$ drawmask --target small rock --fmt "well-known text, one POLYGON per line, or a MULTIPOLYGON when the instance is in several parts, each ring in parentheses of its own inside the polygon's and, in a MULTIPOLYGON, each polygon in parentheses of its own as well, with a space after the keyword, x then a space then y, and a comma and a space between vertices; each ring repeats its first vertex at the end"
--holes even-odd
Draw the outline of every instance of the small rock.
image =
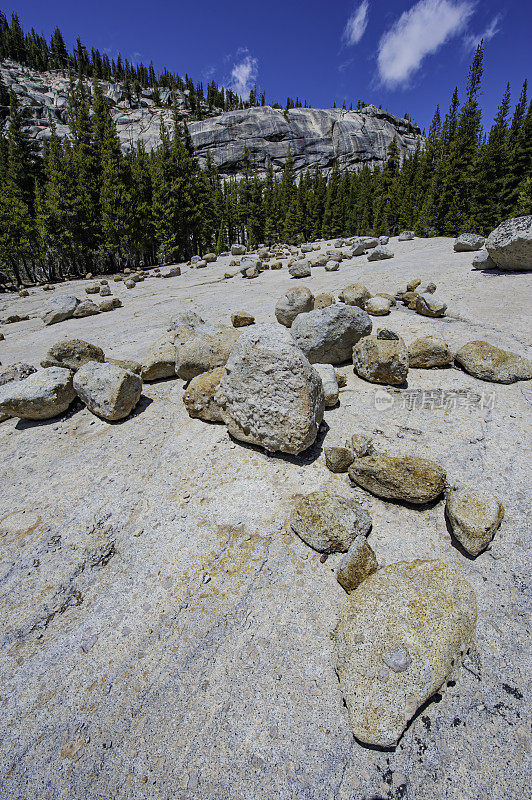
POLYGON ((326 446, 324 449, 325 462, 328 469, 334 473, 346 473, 354 459, 353 452, 349 449, 345 447, 333 446, 326 446))
POLYGON ((341 561, 336 574, 337 580, 347 593, 351 593, 370 575, 378 569, 378 563, 374 552, 366 540, 365 536, 357 536, 353 541, 341 561))
POLYGON ((294 507, 290 520, 290 526, 297 535, 312 548, 322 553, 346 552, 355 538, 359 536, 367 536, 371 528, 371 518, 368 512, 360 507, 354 500, 324 491, 315 491, 301 498, 294 507))
POLYGON ((350 439, 345 445, 354 453, 355 457, 359 458, 372 455, 374 451, 374 447, 371 439, 363 434, 353 434, 350 439))
POLYGON ((409 241, 414 239, 415 235, 414 231, 410 231, 406 230, 399 234, 398 240, 402 242, 403 241, 409 241))
POLYGON ((398 334, 391 330, 386 328, 384 329, 378 329, 377 334, 377 338, 383 340, 394 340, 398 342, 399 338, 398 334))
POLYGON ((475 489, 452 489, 447 496, 445 511, 455 537, 469 554, 476 556, 487 547, 501 523, 504 516, 504 506, 496 497, 483 491, 475 489))
POLYGON ((430 317, 444 317, 447 307, 447 305, 430 294, 419 294, 416 299, 416 310, 419 314, 430 317))
POLYGON ((221 408, 223 418, 231 435, 240 440, 261 446, 270 451, 298 454, 314 443, 324 414, 324 395, 321 379, 285 329, 277 325, 257 325, 246 330, 235 345, 227 362, 226 370, 216 393, 216 400, 221 408))
POLYGON ((127 289, 131 289, 135 288, 136 284, 136 282, 132 277, 128 278, 124 281, 124 284, 127 289))
POLYGON ((202 373, 191 380, 183 395, 183 400, 190 418, 199 418, 205 421, 218 422, 223 422, 221 411, 215 399, 215 393, 225 370, 224 366, 202 373))
POLYGON ((486 381, 508 384, 521 380, 528 380, 532 378, 532 363, 524 358, 496 347, 484 341, 472 341, 463 346, 455 355, 455 362, 467 372, 477 378, 486 381))
POLYGON ((98 294, 100 290, 100 285, 96 283, 93 283, 86 287, 85 288, 85 292, 88 294, 98 294))
POLYGON ((254 316, 247 312, 243 311, 239 311, 233 313, 231 317, 232 326, 236 328, 241 327, 245 327, 254 324, 255 320, 254 316))
POLYGON ((485 270, 498 269, 497 264, 493 260, 486 249, 482 249, 473 257, 472 264, 472 268, 475 270, 485 270))
POLYGON ((371 332, 372 323, 366 312, 357 307, 348 306, 344 304, 335 304, 324 308, 301 314, 295 320, 291 329, 291 333, 295 341, 308 358, 311 363, 320 363, 339 364, 346 361, 350 358, 353 346, 363 337, 367 336, 371 332))
POLYGON ((124 369, 116 364, 108 362, 100 363, 92 361, 85 364, 75 373, 73 382, 74 390, 80 399, 92 413, 107 421, 114 421, 122 419, 128 416, 137 404, 140 398, 142 389, 142 381, 141 377, 124 369))
POLYGON ((356 306, 362 309, 364 309, 366 303, 372 295, 367 288, 362 284, 358 283, 354 283, 344 288, 339 294, 339 300, 349 306, 356 306))
POLYGON ((435 462, 428 459, 410 456, 396 457, 375 454, 355 459, 348 471, 351 479, 355 483, 379 497, 418 504, 424 504, 432 501, 439 497, 445 488, 445 471, 435 462))
POLYGON ((312 276, 311 275, 311 269, 310 265, 307 261, 303 260, 301 261, 296 261, 290 265, 288 270, 291 276, 298 279, 312 276))
POLYGON ((86 300, 80 302, 76 307, 73 313, 73 318, 81 318, 86 317, 100 313, 99 307, 91 300, 86 300))
POLYGON ((415 291, 421 283, 421 279, 417 278, 412 280, 407 284, 407 292, 415 292, 415 291))
POLYGON ((324 364, 314 363, 314 368, 318 373, 322 381, 326 408, 334 407, 338 403, 339 393, 339 389, 334 368, 331 364, 324 364))
POLYGON ((245 254, 247 250, 246 246, 241 244, 233 244, 231 248, 231 254, 234 256, 240 256, 245 254))
POLYGON ((163 272, 160 272, 160 277, 165 279, 180 276, 181 274, 181 270, 179 266, 173 266, 163 272))
POLYGON ((217 255, 214 253, 208 253, 203 256, 203 260, 207 263, 213 263, 217 261, 217 255))
MULTIPOLYGON (((332 295, 328 293, 323 293, 318 295, 314 298, 314 310, 322 309, 329 306, 334 304, 334 299, 332 295)), ((313 309, 305 309, 308 310, 313 310, 313 309)))
POLYGON ((417 339, 409 346, 408 350, 409 366, 412 368, 421 368, 426 369, 434 367, 441 367, 449 365, 453 362, 453 356, 447 344, 441 337, 435 336, 426 336, 417 339))
POLYGON ((99 308, 100 312, 108 312, 116 309, 121 307, 122 303, 119 298, 115 297, 101 302, 99 308))
POLYGON ((394 257, 394 253, 388 246, 378 245, 369 252, 367 256, 367 261, 370 262, 384 260, 389 259, 394 257))
POLYGON ((153 381, 175 376, 176 350, 174 343, 174 336, 172 332, 168 332, 161 337, 150 347, 142 365, 141 376, 144 381, 153 381))
POLYGON ((374 335, 365 337, 358 342, 353 349, 353 362, 356 373, 363 379, 374 383, 394 385, 401 385, 406 381, 408 373, 408 353, 404 341, 400 338, 396 340, 383 340, 374 335))
POLYGON ((338 261, 330 260, 325 264, 325 271, 329 272, 338 271, 339 269, 340 264, 338 261))
POLYGON ((382 296, 373 296, 366 301, 365 309, 367 313, 373 316, 380 316, 390 314, 391 302, 389 299, 382 296))

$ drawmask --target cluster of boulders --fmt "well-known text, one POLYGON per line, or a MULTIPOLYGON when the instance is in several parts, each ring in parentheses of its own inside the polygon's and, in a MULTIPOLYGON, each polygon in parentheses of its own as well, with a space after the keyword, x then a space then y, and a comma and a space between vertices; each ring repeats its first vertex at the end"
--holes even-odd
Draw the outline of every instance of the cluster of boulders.
POLYGON ((532 271, 532 214, 507 220, 503 222, 489 234, 486 239, 480 235, 469 233, 462 234, 454 241, 454 251, 459 252, 468 252, 477 251, 472 263, 474 269, 480 270, 501 269, 512 271, 532 271))

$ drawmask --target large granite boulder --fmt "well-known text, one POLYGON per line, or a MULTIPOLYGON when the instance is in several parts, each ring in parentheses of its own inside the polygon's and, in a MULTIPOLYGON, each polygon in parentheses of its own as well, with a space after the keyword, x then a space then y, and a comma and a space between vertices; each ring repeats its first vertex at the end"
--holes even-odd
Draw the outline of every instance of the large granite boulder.
POLYGON ((409 366, 408 353, 405 343, 401 338, 395 340, 389 339, 381 339, 376 335, 367 336, 356 344, 352 351, 353 365, 358 376, 370 382, 391 385, 401 385, 406 381, 409 366))
POLYGON ((509 384, 521 380, 527 380, 532 379, 532 363, 525 358, 499 348, 484 341, 472 341, 463 346, 455 355, 455 362, 467 372, 477 378, 485 381, 509 384))
POLYGON ((227 362, 226 369, 215 396, 230 434, 239 440, 261 446, 270 451, 298 454, 314 443, 324 412, 324 395, 321 379, 287 331, 279 326, 263 324, 242 333, 227 362))
POLYGON ((301 313, 312 311, 314 307, 314 296, 308 287, 303 286, 299 286, 287 291, 277 302, 275 308, 275 315, 278 322, 286 327, 290 327, 298 315, 301 313))
POLYGON ((485 240, 483 236, 471 233, 464 233, 456 238, 453 246, 454 252, 463 252, 478 251, 484 246, 485 240))
POLYGON ((76 297, 68 295, 59 295, 52 298, 48 304, 42 315, 43 322, 47 325, 55 324, 68 319, 72 317, 79 301, 76 297))
POLYGON ((500 224, 495 230, 491 232, 486 240, 486 248, 491 258, 499 268, 514 271, 525 271, 532 270, 532 215, 507 220, 500 224))
POLYGON ((103 362, 105 358, 104 352, 100 347, 79 339, 65 339, 54 344, 48 351, 41 363, 41 367, 63 367, 71 370, 74 372, 89 361, 94 361, 103 362))
POLYGON ((477 613, 475 593, 467 581, 457 572, 440 560, 424 561, 394 563, 371 574, 349 596, 334 633, 337 654, 336 667, 352 730, 356 738, 366 744, 379 747, 391 747, 396 745, 408 723, 420 706, 441 688, 454 675, 475 634, 477 613))
POLYGON ((108 421, 116 421, 127 417, 137 404, 140 398, 142 389, 142 378, 138 375, 125 369, 114 363, 100 363, 92 361, 85 364, 75 373, 73 383, 76 394, 92 413, 101 418, 108 421))
POLYGON ((175 340, 175 374, 184 380, 189 380, 203 372, 209 371, 225 364, 235 344, 240 336, 240 332, 231 326, 214 326, 203 323, 195 323, 182 325, 177 328, 175 340))
POLYGON ((4 415, 32 420, 42 420, 52 418, 66 411, 69 406, 74 399, 75 393, 72 383, 72 372, 68 369, 57 367, 50 367, 39 370, 19 381, 10 381, 0 388, 0 416, 4 415))
POLYGON ((335 304, 327 307, 298 315, 291 327, 291 333, 295 341, 308 358, 311 363, 320 363, 339 364, 350 359, 353 347, 361 338, 366 336, 371 332, 372 324, 371 320, 366 312, 357 307, 340 304, 335 304))

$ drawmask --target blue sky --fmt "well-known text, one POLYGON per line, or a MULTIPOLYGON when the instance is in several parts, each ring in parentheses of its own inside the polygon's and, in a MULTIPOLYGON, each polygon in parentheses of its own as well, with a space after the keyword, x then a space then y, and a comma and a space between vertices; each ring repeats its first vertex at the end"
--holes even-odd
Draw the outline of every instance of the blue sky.
POLYGON ((486 53, 482 103, 488 125, 495 113, 507 80, 512 86, 512 100, 516 100, 525 77, 532 78, 530 36, 532 28, 532 2, 511 0, 502 5, 494 0, 397 0, 389 3, 382 0, 305 0, 271 0, 259 3, 247 0, 142 0, 93 0, 79 4, 68 0, 24 0, 13 6, 3 6, 5 14, 16 10, 26 30, 32 27, 48 36, 57 23, 69 47, 78 35, 87 46, 95 46, 113 56, 119 52, 130 60, 153 61, 157 70, 166 67, 205 82, 211 79, 246 93, 254 82, 266 93, 267 101, 284 103, 287 96, 305 98, 314 107, 328 107, 362 100, 375 103, 401 116, 406 112, 422 127, 428 126, 437 102, 446 111, 455 84, 463 94, 468 65, 476 42, 484 34, 486 53))

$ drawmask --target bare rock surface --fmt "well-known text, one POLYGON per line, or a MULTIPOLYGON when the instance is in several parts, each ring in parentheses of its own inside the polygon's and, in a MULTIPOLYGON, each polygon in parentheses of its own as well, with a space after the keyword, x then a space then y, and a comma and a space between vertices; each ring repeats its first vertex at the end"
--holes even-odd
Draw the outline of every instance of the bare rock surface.
POLYGON ((453 675, 456 667, 471 643, 475 632, 477 613, 475 593, 465 579, 442 561, 418 561, 397 563, 376 572, 368 578, 350 595, 335 631, 337 650, 336 667, 354 736, 366 744, 384 747, 394 746, 417 709, 453 675))
MULTIPOLYGON (((224 427, 190 417, 184 404, 182 379, 146 384, 137 411, 120 425, 109 425, 78 405, 54 421, 34 424, 12 419, 0 423, 0 669, 3 701, 0 770, 8 797, 138 800, 280 800, 354 800, 405 796, 410 800, 522 800, 529 792, 528 660, 530 460, 523 445, 529 439, 529 383, 486 383, 461 370, 420 369, 409 372, 407 387, 385 389, 360 379, 350 367, 340 368, 346 383, 338 406, 323 413, 329 430, 308 453, 278 458, 231 440, 224 427), (478 615, 475 649, 459 669, 459 680, 426 703, 390 752, 361 746, 354 739, 335 672, 335 645, 330 635, 348 599, 336 576, 341 554, 330 554, 326 562, 285 526, 296 498, 324 488, 362 501, 374 521, 368 541, 381 564, 439 559, 464 576, 477 595, 478 615), (320 447, 343 443, 355 433, 371 439, 377 451, 396 456, 423 455, 444 467, 450 483, 478 487, 502 500, 505 516, 488 549, 469 560, 453 544, 445 521, 443 501, 417 509, 374 496, 328 470, 320 447)), ((23 361, 36 366, 59 337, 79 338, 103 348, 107 358, 137 362, 177 315, 195 313, 216 326, 227 322, 235 308, 247 309, 259 323, 275 323, 275 303, 294 283, 285 267, 252 280, 223 280, 232 257, 221 257, 205 271, 181 266, 181 276, 158 281, 151 272, 130 291, 120 282, 112 290, 124 302, 121 310, 44 326, 38 315, 50 295, 37 288, 28 297, 0 294, 0 319, 11 309, 30 319, 1 327, 0 359, 4 368, 23 361)), ((472 271, 472 253, 454 253, 452 238, 417 239, 400 243, 391 238, 395 259, 368 264, 364 254, 343 262, 338 274, 316 269, 306 283, 313 294, 337 294, 352 281, 393 294, 417 275, 423 284, 433 279, 450 312, 440 321, 410 312, 399 303, 385 323, 408 343, 425 336, 441 335, 454 353, 471 340, 484 340, 529 359, 532 274, 472 271)), ((55 290, 83 297, 85 281, 67 281, 55 290)), ((402 659, 386 650, 385 657, 397 665, 402 659)), ((324 255, 331 242, 315 244, 324 255)))

